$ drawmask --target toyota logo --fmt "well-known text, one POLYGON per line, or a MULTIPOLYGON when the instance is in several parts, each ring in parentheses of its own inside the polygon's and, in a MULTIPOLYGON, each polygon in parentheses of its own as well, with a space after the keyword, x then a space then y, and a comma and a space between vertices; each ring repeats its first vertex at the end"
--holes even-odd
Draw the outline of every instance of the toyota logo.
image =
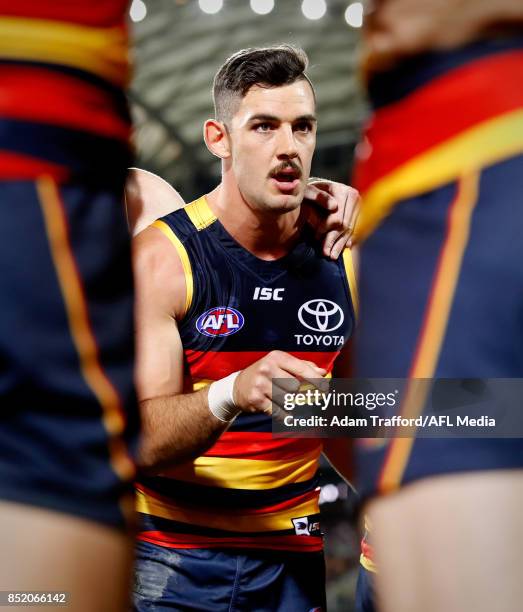
POLYGON ((328 332, 336 330, 341 326, 344 320, 344 314, 339 305, 332 301, 325 299, 316 299, 308 301, 301 306, 298 312, 298 320, 307 328, 314 331, 324 332, 328 332))

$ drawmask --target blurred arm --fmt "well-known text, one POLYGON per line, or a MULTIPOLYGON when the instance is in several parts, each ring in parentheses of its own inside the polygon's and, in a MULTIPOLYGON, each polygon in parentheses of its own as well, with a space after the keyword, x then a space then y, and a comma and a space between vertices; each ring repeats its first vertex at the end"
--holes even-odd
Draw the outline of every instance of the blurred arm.
POLYGON ((368 70, 377 71, 389 68, 402 58, 433 50, 454 48, 493 33, 510 32, 523 27, 523 2, 518 0, 425 0, 377 0, 364 18, 365 65, 368 70))
POLYGON ((185 202, 178 192, 168 183, 158 176, 150 172, 136 168, 129 168, 125 188, 125 203, 129 229, 132 236, 136 235, 147 227, 157 219, 183 206, 185 202))

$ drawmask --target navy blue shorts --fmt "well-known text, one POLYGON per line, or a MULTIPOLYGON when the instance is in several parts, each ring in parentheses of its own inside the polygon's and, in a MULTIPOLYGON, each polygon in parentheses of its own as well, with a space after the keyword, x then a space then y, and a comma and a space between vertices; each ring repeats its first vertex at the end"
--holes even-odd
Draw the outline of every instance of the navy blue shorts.
MULTIPOLYGON (((355 375, 359 377, 426 378, 523 378, 523 232, 523 156, 517 156, 415 197, 395 203, 392 212, 362 246, 360 274, 361 318, 356 340, 355 375)), ((406 483, 429 476, 466 471, 523 468, 523 439, 396 439, 357 441, 355 445, 359 488, 362 497, 394 490, 406 483)))
POLYGON ((144 542, 137 542, 134 596, 134 609, 139 612, 151 611, 196 610, 203 612, 320 612, 325 610, 325 570, 323 553, 293 553, 265 551, 226 551, 214 549, 173 549, 144 542))
POLYGON ((81 184, 58 185, 48 177, 35 181, 0 181, 0 202, 3 212, 0 227, 0 396, 1 406, 0 449, 0 499, 68 513, 121 528, 132 514, 132 481, 139 423, 133 384, 133 299, 129 239, 120 194, 117 189, 81 184))

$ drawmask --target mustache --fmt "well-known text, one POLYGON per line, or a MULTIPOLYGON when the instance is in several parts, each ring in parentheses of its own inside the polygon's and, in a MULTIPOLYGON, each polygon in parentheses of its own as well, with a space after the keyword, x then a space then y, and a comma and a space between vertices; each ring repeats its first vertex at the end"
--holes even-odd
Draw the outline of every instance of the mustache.
POLYGON ((298 178, 301 178, 302 172, 301 168, 297 164, 291 160, 287 161, 283 162, 273 169, 271 171, 269 175, 272 178, 279 174, 279 173, 291 168, 298 178))

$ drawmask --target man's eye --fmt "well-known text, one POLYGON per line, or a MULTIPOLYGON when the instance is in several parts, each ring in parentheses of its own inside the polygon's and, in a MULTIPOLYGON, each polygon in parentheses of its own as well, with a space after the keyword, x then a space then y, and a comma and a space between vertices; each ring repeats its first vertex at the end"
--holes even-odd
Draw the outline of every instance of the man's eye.
POLYGON ((259 132, 269 132, 272 127, 273 126, 269 123, 260 123, 255 126, 255 130, 259 132))
POLYGON ((311 131, 312 129, 312 125, 308 122, 303 122, 295 125, 295 130, 300 132, 304 132, 306 133, 311 131))

